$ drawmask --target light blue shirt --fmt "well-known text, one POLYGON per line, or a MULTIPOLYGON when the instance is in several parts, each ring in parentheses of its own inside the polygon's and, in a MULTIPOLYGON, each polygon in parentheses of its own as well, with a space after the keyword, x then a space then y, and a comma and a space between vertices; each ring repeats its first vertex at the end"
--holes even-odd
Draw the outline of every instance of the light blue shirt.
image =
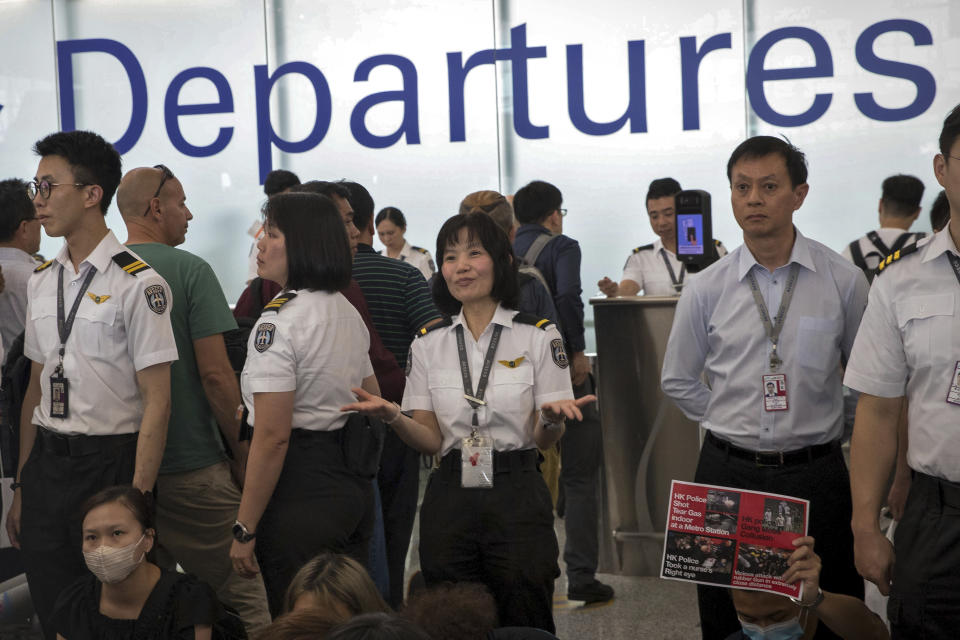
POLYGON ((4 350, 8 350, 15 339, 24 330, 27 304, 27 287, 34 270, 40 264, 27 253, 17 248, 11 247, 0 247, 0 264, 5 282, 5 288, 0 294, 0 336, 4 350))
POLYGON ((738 446, 757 451, 789 451, 839 439, 843 432, 842 362, 849 356, 867 301, 869 286, 861 271, 832 250, 797 233, 788 263, 771 272, 759 264, 744 244, 693 279, 683 290, 666 350, 662 375, 662 389, 690 419, 738 446), (783 361, 776 372, 786 375, 788 411, 765 411, 762 376, 769 373, 771 347, 746 276, 752 271, 770 315, 777 314, 792 262, 800 265, 798 279, 778 344, 778 355, 783 361))

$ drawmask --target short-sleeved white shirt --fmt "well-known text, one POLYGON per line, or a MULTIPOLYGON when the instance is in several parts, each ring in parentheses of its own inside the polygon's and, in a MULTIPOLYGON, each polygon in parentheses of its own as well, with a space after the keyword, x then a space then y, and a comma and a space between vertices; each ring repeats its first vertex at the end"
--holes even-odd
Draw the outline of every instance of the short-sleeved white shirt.
POLYGON ((465 399, 457 345, 456 327, 462 325, 473 387, 475 392, 495 324, 504 326, 490 373, 483 406, 478 409, 479 432, 492 438, 497 452, 535 448, 534 429, 538 415, 536 410, 545 403, 574 398, 562 337, 552 323, 542 328, 516 320, 517 312, 498 306, 492 320, 478 340, 474 339, 461 314, 453 317, 451 324, 435 328, 413 342, 402 409, 432 411, 436 416, 443 439, 441 455, 460 447, 461 439, 471 434, 473 410, 465 399))
POLYGON ((256 428, 254 409, 254 393, 295 391, 292 428, 320 431, 332 431, 343 427, 348 417, 340 408, 357 400, 350 389, 360 386, 364 378, 374 374, 369 357, 369 333, 359 313, 341 293, 303 290, 294 292, 283 291, 273 300, 290 299, 279 307, 265 310, 249 338, 246 362, 241 375, 241 388, 251 424, 256 428))
POLYGON ((24 352, 29 359, 43 365, 40 381, 41 399, 33 415, 33 423, 53 431, 72 434, 103 435, 133 433, 139 431, 143 408, 135 373, 148 367, 177 360, 178 354, 169 316, 172 300, 167 282, 155 271, 147 267, 131 275, 112 260, 113 256, 124 251, 137 258, 136 254, 119 243, 112 232, 108 232, 75 273, 66 244, 47 268, 33 274, 29 283, 24 352), (60 343, 57 321, 58 275, 63 266, 64 316, 68 315, 90 268, 96 267, 96 272, 78 308, 73 328, 66 343, 64 362, 65 377, 69 380, 69 415, 65 419, 50 417, 50 378, 58 364, 60 343))
POLYGON ((27 287, 34 270, 40 264, 26 252, 14 247, 0 247, 0 266, 2 270, 5 286, 0 295, 0 337, 4 346, 8 348, 24 329, 25 325, 27 302, 27 287))
POLYGON ((434 263, 430 253, 426 249, 410 245, 409 242, 405 242, 404 247, 402 248, 398 259, 409 263, 416 267, 420 270, 426 280, 429 280, 436 271, 434 263))
MULTIPOLYGON (((674 277, 680 280, 682 275, 681 287, 698 274, 686 273, 682 263, 678 260, 676 254, 666 249, 663 245, 662 240, 658 238, 652 245, 645 245, 634 249, 625 264, 621 280, 631 280, 637 283, 644 295, 659 296, 677 296, 681 294, 674 285, 667 267, 667 261, 673 269, 674 277)), ((719 241, 717 245, 718 254, 722 257, 728 252, 719 241)))
POLYGON ((874 280, 868 303, 846 370, 844 383, 853 389, 879 397, 907 397, 909 401, 908 415, 909 445, 907 456, 909 465, 913 470, 960 483, 960 406, 948 403, 947 398, 960 356, 960 287, 946 253, 959 254, 948 228, 918 243, 918 250, 887 266, 874 280))

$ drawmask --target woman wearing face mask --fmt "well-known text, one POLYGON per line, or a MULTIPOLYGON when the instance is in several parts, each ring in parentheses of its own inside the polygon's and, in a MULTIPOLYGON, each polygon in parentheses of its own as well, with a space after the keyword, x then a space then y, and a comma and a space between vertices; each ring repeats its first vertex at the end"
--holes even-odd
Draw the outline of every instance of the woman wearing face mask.
POLYGON ((411 245, 405 240, 406 222, 404 215, 400 210, 394 207, 386 207, 379 212, 374 220, 380 241, 385 245, 387 257, 410 263, 419 269, 428 282, 436 271, 432 257, 427 249, 411 245))
POLYGON ((102 490, 88 499, 83 508, 82 532, 84 560, 91 573, 64 589, 55 608, 53 619, 58 640, 124 640, 137 638, 210 640, 212 636, 212 626, 224 613, 211 589, 193 577, 163 570, 145 558, 157 541, 146 497, 138 490, 129 486, 117 486, 102 490))
POLYGON ((814 537, 797 538, 793 543, 797 548, 788 560, 789 568, 781 578, 787 584, 803 583, 802 599, 798 600, 767 592, 732 589, 731 596, 743 629, 726 640, 809 640, 821 635, 817 630, 829 630, 844 640, 889 640, 889 633, 882 620, 868 609, 862 600, 849 596, 822 591, 819 586, 821 563, 819 556, 813 551, 814 537))
POLYGON ((563 341, 553 323, 515 311, 519 293, 516 264, 506 233, 484 212, 453 216, 442 227, 436 241, 442 276, 434 279, 433 294, 438 308, 453 317, 420 333, 411 348, 403 406, 413 417, 404 416, 400 407, 355 388, 359 402, 343 407, 376 416, 391 425, 408 444, 424 453, 442 455, 439 467, 430 477, 420 512, 420 556, 423 575, 428 586, 449 582, 481 582, 496 596, 501 625, 537 627, 553 633, 552 604, 554 580, 559 574, 558 551, 549 492, 539 470, 537 447, 550 448, 563 434, 565 417, 581 419, 580 407, 596 398, 590 395, 574 401, 563 341))

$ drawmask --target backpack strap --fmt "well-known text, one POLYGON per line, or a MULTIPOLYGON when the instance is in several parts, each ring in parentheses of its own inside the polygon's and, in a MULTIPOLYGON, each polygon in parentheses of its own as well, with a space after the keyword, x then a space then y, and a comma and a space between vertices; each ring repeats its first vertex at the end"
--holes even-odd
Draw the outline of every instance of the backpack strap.
POLYGON ((882 256, 886 256, 892 253, 894 251, 887 247, 878 234, 874 231, 868 231, 867 236, 873 245, 880 251, 882 256))
POLYGON ((860 240, 854 240, 849 244, 849 248, 853 262, 857 267, 866 272, 868 268, 864 256, 860 247, 860 240))
MULTIPOLYGON (((909 232, 905 232, 898 237, 890 249, 890 253, 893 253, 903 248, 906 244, 908 242, 916 236, 919 235, 909 232)), ((920 235, 915 239, 918 240, 924 236, 920 235)))
POLYGON ((525 254, 522 256, 521 261, 526 264, 534 266, 537 259, 545 247, 557 236, 551 233, 540 233, 532 243, 525 254))

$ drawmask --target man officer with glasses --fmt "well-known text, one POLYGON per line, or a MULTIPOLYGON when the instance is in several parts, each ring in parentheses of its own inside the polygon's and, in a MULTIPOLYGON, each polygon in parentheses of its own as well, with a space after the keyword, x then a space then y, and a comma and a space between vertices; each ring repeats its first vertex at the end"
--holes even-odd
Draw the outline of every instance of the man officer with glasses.
POLYGON ((0 266, 5 286, 0 289, 0 335, 4 352, 8 352, 12 343, 23 332, 27 301, 27 285, 32 272, 39 265, 32 256, 40 249, 40 226, 34 206, 26 192, 26 183, 17 179, 0 180, 0 266))
POLYGON ((88 572, 80 550, 81 530, 78 508, 90 495, 110 485, 130 484, 144 492, 153 491, 164 448, 170 405, 170 363, 178 358, 169 316, 172 302, 165 279, 117 241, 103 219, 121 177, 121 157, 101 136, 83 131, 53 133, 35 144, 34 152, 41 157, 35 178, 27 187, 47 235, 66 239, 57 257, 39 266, 29 281, 24 353, 32 361, 31 375, 22 409, 19 465, 6 526, 12 542, 22 550, 31 596, 46 638, 56 637, 50 617, 60 591, 88 572))

